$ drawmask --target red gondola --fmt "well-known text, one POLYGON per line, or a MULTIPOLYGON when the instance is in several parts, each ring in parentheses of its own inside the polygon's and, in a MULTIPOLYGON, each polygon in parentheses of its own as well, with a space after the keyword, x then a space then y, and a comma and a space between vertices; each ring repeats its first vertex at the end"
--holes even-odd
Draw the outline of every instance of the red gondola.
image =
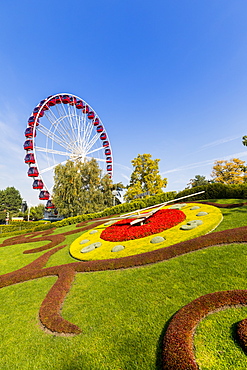
MULTIPOLYGON (((47 104, 43 106, 42 111, 45 111, 49 109, 49 107, 47 104)), ((39 107, 40 107, 48 100, 46 99, 44 100, 43 100, 39 103, 39 107)))
POLYGON ((76 104, 76 108, 78 109, 82 109, 84 106, 83 101, 82 100, 78 100, 76 104))
POLYGON ((99 118, 96 118, 93 122, 94 127, 95 126, 99 125, 100 121, 99 122, 99 118))
POLYGON ((104 129, 102 125, 99 125, 96 130, 97 130, 98 133, 103 132, 104 129))
POLYGON ((83 113, 89 113, 89 107, 87 105, 83 107, 82 110, 83 113))
POLYGON ((34 137, 36 137, 36 130, 34 131, 33 127, 29 127, 27 128, 26 128, 25 132, 25 136, 28 138, 32 137, 34 132, 34 137))
POLYGON ((39 106, 40 107, 45 103, 47 99, 43 99, 45 100, 40 101, 39 106))
POLYGON ((106 157, 106 163, 112 163, 112 157, 106 157))
POLYGON ((33 141, 31 140, 26 140, 24 143, 24 149, 27 150, 33 150, 33 141))
MULTIPOLYGON (((31 116, 28 120, 28 124, 29 126, 33 126, 34 125, 35 119, 37 117, 31 116)), ((37 119, 36 122, 36 126, 40 125, 39 124, 39 119, 37 119)))
POLYGON ((76 105, 77 99, 74 97, 70 97, 70 101, 69 104, 72 105, 76 105))
POLYGON ((106 133, 102 133, 100 136, 101 141, 102 140, 106 140, 107 138, 107 137, 106 133))
POLYGON ((90 111, 88 114, 88 118, 90 119, 94 119, 95 115, 93 111, 90 111))
MULTIPOLYGON (((40 109, 40 107, 35 107, 33 111, 33 116, 37 117, 35 116, 37 116, 40 109)), ((43 117, 44 113, 42 109, 39 114, 39 117, 43 117)))
POLYGON ((33 189, 43 189, 44 185, 42 180, 34 180, 33 185, 32 184, 33 189))
POLYGON ((28 176, 31 177, 37 177, 39 174, 37 167, 30 167, 28 171, 28 176))
POLYGON ((48 107, 56 105, 56 98, 54 98, 50 100, 47 102, 47 105, 48 107))
POLYGON ((55 207, 55 206, 52 202, 51 200, 48 200, 46 204, 45 208, 50 209, 54 209, 55 207))
POLYGON ((33 153, 30 153, 26 154, 26 155, 24 159, 25 163, 35 163, 34 153, 33 155, 33 153))
POLYGON ((68 95, 63 95, 62 97, 62 101, 64 104, 68 104, 70 101, 70 96, 68 95))
MULTIPOLYGON (((103 141, 103 147, 106 147, 104 148, 109 147, 109 142, 107 141, 103 141)), ((110 152, 110 154, 111 154, 111 153, 110 152)))
POLYGON ((39 195, 39 199, 42 200, 49 200, 50 196, 49 192, 48 191, 44 191, 42 190, 39 195))
POLYGON ((111 150, 109 149, 105 149, 105 155, 111 155, 111 150))
POLYGON ((112 171, 112 165, 107 165, 107 171, 112 171))
POLYGON ((55 98, 56 102, 56 104, 61 104, 62 102, 61 97, 60 96, 56 96, 55 98))

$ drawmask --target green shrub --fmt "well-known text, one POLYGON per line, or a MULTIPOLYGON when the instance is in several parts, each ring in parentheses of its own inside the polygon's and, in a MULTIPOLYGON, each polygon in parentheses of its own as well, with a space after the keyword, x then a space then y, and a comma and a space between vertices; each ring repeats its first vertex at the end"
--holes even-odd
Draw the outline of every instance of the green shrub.
POLYGON ((47 221, 28 222, 26 221, 15 221, 11 222, 11 225, 3 225, 3 227, 8 227, 1 232, 1 225, 0 228, 0 236, 6 236, 6 232, 8 236, 22 234, 24 230, 24 232, 39 231, 48 229, 54 227, 61 227, 74 224, 77 224, 81 222, 91 220, 97 218, 107 217, 113 215, 132 212, 138 209, 141 209, 165 202, 171 200, 175 198, 176 192, 168 192, 157 195, 148 197, 144 199, 132 201, 128 203, 119 204, 113 207, 107 208, 99 213, 85 214, 77 216, 65 218, 62 220, 47 224, 47 221))
POLYGON ((230 185, 219 183, 213 183, 211 184, 194 187, 190 189, 185 189, 177 194, 174 198, 178 198, 192 194, 202 191, 206 192, 197 196, 189 197, 188 201, 204 200, 209 199, 246 199, 247 195, 247 184, 239 184, 235 185, 235 184, 230 185))

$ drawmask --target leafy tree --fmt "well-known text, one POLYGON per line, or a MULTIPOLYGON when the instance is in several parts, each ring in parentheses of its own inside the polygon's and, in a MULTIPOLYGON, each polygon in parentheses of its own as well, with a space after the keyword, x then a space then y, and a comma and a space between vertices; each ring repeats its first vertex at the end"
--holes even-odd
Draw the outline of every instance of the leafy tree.
POLYGON ((112 206, 113 202, 112 187, 113 185, 111 180, 108 175, 103 176, 96 159, 91 159, 93 160, 83 162, 79 161, 74 162, 72 161, 67 161, 65 165, 58 165, 55 169, 53 195, 53 201, 60 214, 67 217, 87 213, 99 212, 100 211, 107 207, 112 206))
POLYGON ((227 184, 239 184, 245 182, 244 165, 245 162, 237 158, 234 158, 228 161, 226 160, 221 160, 215 161, 211 175, 212 179, 213 177, 214 182, 217 182, 227 184))
POLYGON ((30 212, 29 219, 33 221, 41 220, 44 216, 44 214, 45 206, 43 204, 39 204, 39 205, 30 208, 30 212))
POLYGON ((5 208, 5 197, 4 193, 5 195, 4 191, 5 192, 4 190, 0 190, 0 211, 3 211, 5 208))
POLYGON ((8 187, 4 190, 0 190, 0 211, 4 211, 5 210, 12 213, 18 212, 20 210, 22 203, 22 199, 19 191, 13 187, 8 187))
POLYGON ((5 224, 6 222, 6 212, 0 211, 0 224, 5 224))
POLYGON ((127 190, 124 196, 125 200, 131 200, 135 198, 135 196, 139 195, 148 191, 150 195, 154 195, 159 194, 163 192, 162 188, 166 187, 167 183, 167 178, 162 179, 159 173, 159 159, 152 159, 150 154, 141 154, 143 155, 138 154, 138 156, 131 161, 132 165, 133 165, 134 169, 131 175, 130 182, 131 183, 127 186, 127 190))
POLYGON ((209 181, 208 180, 207 181, 205 176, 197 175, 196 175, 194 179, 190 179, 190 180, 188 184, 188 188, 192 188, 198 186, 208 185, 209 181))

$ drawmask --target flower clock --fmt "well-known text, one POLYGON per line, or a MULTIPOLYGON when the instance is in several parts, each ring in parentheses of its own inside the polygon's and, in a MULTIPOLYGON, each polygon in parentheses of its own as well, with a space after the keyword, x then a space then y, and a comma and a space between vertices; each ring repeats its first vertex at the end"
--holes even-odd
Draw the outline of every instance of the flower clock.
POLYGON ((171 206, 166 206, 147 217, 147 211, 140 212, 138 216, 143 221, 137 222, 136 214, 130 215, 120 220, 108 220, 103 224, 84 233, 71 244, 70 249, 70 254, 75 258, 79 260, 100 260, 125 257, 148 252, 175 244, 182 241, 188 240, 207 233, 214 229, 222 221, 222 214, 218 208, 206 204, 184 203, 171 206))
MULTIPOLYGON (((138 239, 154 234, 159 233, 176 225, 183 221, 186 217, 182 211, 174 209, 162 209, 155 213, 151 217, 147 218, 146 222, 142 224, 135 225, 131 225, 131 222, 136 220, 132 218, 121 220, 108 227, 102 231, 101 236, 103 240, 115 242, 118 241, 125 241, 129 240, 138 239)), ((145 216, 145 213, 142 214, 145 216)))

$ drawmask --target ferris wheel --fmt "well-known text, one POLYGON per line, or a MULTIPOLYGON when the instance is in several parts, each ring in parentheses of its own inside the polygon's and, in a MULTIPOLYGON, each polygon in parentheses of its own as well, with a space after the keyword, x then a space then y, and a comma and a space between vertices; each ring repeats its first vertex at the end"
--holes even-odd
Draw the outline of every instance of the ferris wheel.
POLYGON ((27 175, 34 179, 32 187, 39 190, 39 200, 47 200, 51 203, 51 199, 53 184, 54 169, 59 164, 64 164, 68 160, 74 161, 79 160, 83 162, 94 158, 98 163, 100 168, 112 178, 113 172, 113 161, 111 145, 105 128, 99 117, 92 107, 79 97, 72 94, 64 93, 60 93, 48 97, 37 105, 29 118, 25 134, 24 150, 26 151, 25 162, 29 167, 27 175))

